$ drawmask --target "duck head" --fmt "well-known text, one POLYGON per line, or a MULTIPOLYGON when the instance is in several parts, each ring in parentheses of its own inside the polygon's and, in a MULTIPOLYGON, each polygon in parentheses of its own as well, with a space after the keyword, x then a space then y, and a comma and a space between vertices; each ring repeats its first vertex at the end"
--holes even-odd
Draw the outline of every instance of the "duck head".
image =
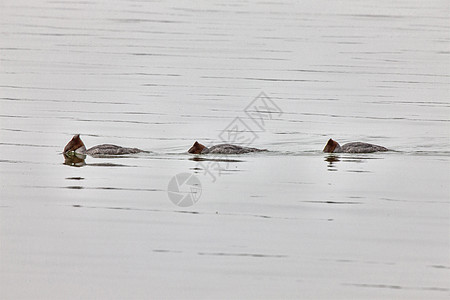
POLYGON ((77 153, 84 153, 86 150, 85 146, 80 137, 78 133, 77 135, 73 136, 73 137, 65 147, 63 151, 63 153, 73 152, 73 151, 77 153))
POLYGON ((189 153, 196 154, 201 154, 202 151, 206 148, 205 146, 201 144, 196 141, 193 145, 188 151, 189 153))
POLYGON ((336 152, 340 152, 341 147, 340 146, 337 142, 330 138, 327 143, 323 150, 323 152, 331 153, 336 152))

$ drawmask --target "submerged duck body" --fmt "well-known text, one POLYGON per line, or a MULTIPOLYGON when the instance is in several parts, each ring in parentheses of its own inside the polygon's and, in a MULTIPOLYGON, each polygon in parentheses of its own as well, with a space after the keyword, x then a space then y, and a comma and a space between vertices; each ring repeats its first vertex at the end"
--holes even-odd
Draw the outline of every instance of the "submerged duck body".
POLYGON ((382 152, 390 150, 382 146, 367 143, 359 142, 353 142, 345 144, 341 146, 335 141, 330 138, 322 152, 331 153, 365 153, 382 152))
POLYGON ((260 149, 240 146, 228 144, 221 144, 213 146, 209 148, 201 144, 196 141, 192 147, 188 150, 189 153, 196 154, 243 154, 253 152, 258 152, 267 151, 267 149, 260 149))
POLYGON ((80 134, 76 134, 72 139, 64 148, 64 153, 74 152, 80 154, 85 154, 93 156, 108 155, 119 155, 139 153, 144 151, 140 149, 136 148, 128 148, 110 144, 104 144, 95 146, 91 148, 87 149, 86 148, 79 135, 80 134))

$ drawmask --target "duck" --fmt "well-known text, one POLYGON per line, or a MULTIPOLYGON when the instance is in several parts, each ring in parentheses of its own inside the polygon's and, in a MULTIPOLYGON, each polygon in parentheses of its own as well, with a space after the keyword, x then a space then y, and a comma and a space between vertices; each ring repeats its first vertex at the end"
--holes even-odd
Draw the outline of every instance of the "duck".
POLYGON ((143 152, 147 152, 137 148, 128 148, 110 144, 104 144, 95 146, 91 148, 87 149, 81 139, 79 134, 73 135, 73 137, 65 147, 63 151, 64 154, 74 153, 77 154, 89 155, 93 156, 108 155, 116 155, 133 154, 143 152))
POLYGON ((243 154, 253 152, 258 152, 269 151, 266 149, 261 149, 241 146, 229 144, 220 144, 212 146, 209 148, 203 145, 196 141, 193 145, 188 151, 189 153, 194 154, 243 154))
POLYGON ((330 138, 327 143, 322 152, 331 153, 365 153, 382 152, 388 151, 390 150, 382 146, 367 143, 359 142, 353 142, 347 143, 341 146, 340 147, 339 143, 330 138))

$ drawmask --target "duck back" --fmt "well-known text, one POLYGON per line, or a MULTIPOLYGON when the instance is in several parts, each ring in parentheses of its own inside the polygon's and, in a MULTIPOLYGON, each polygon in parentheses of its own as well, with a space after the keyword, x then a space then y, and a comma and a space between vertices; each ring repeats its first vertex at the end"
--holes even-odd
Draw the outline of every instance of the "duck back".
POLYGON ((206 153, 215 154, 243 154, 252 152, 256 152, 267 151, 266 149, 260 149, 240 146, 228 144, 218 144, 220 145, 216 145, 209 148, 205 148, 202 152, 202 154, 208 154, 206 153))
POLYGON ((345 145, 341 146, 341 151, 345 153, 368 153, 377 152, 388 151, 388 149, 382 146, 367 143, 357 142, 350 142, 352 143, 343 144, 345 145))

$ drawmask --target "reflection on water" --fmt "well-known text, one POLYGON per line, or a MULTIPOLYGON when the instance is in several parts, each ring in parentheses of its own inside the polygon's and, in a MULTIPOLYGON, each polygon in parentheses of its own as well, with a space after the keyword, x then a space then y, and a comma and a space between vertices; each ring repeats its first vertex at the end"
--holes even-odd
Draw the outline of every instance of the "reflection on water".
POLYGON ((86 178, 80 177, 67 177, 64 179, 69 180, 83 180, 86 178))
POLYGON ((327 163, 328 161, 327 169, 328 167, 328 171, 337 171, 336 164, 336 163, 340 161, 339 156, 334 154, 329 154, 331 155, 326 155, 325 160, 327 163))
POLYGON ((190 160, 198 162, 206 161, 219 162, 244 162, 244 160, 240 160, 236 159, 226 158, 222 156, 220 157, 214 158, 214 155, 210 156, 212 157, 203 157, 197 156, 189 158, 189 160, 190 160))
POLYGON ((125 1, 87 0, 27 1, 1 0, 0 21, 0 289, 2 298, 9 299, 115 298, 194 298, 367 298, 382 294, 387 298, 422 299, 448 299, 449 257, 449 208, 450 156, 448 87, 450 83, 448 24, 448 1, 320 1, 125 1), (242 156, 189 156, 184 152, 194 139, 217 145, 222 131, 239 117, 258 138, 258 145, 274 152, 242 156), (59 154, 68 137, 80 132, 89 146, 111 141, 154 151, 150 154, 109 157, 64 156, 64 165, 59 154), (189 209, 175 210, 167 195, 167 184, 174 175, 185 172, 196 172, 202 184, 202 199, 189 209), (324 154, 320 152, 330 135, 345 141, 358 140, 386 146, 403 152, 370 155, 324 154), (245 107, 263 91, 284 111, 263 124, 253 122, 259 108, 246 113, 245 107))
MULTIPOLYGON (((365 163, 369 161, 369 160, 373 160, 384 159, 383 154, 330 154, 326 155, 324 161, 328 162, 327 163, 327 171, 338 171, 338 163, 365 163)), ((368 171, 356 170, 348 170, 348 172, 366 172, 368 171)))
MULTIPOLYGON (((83 167, 87 165, 91 166, 104 167, 132 167, 132 165, 128 165, 115 163, 105 162, 107 163, 91 163, 87 164, 85 160, 86 160, 87 156, 86 155, 73 152, 69 152, 71 153, 63 153, 64 161, 64 165, 67 165, 73 167, 83 167)), ((97 156, 93 156, 93 158, 118 158, 118 156, 104 155, 95 155, 97 156)), ((126 156, 120 156, 123 158, 126 156)))
POLYGON ((69 166, 76 167, 82 167, 86 165, 85 158, 86 160, 86 155, 73 152, 69 153, 63 153, 64 159, 64 164, 69 166))

